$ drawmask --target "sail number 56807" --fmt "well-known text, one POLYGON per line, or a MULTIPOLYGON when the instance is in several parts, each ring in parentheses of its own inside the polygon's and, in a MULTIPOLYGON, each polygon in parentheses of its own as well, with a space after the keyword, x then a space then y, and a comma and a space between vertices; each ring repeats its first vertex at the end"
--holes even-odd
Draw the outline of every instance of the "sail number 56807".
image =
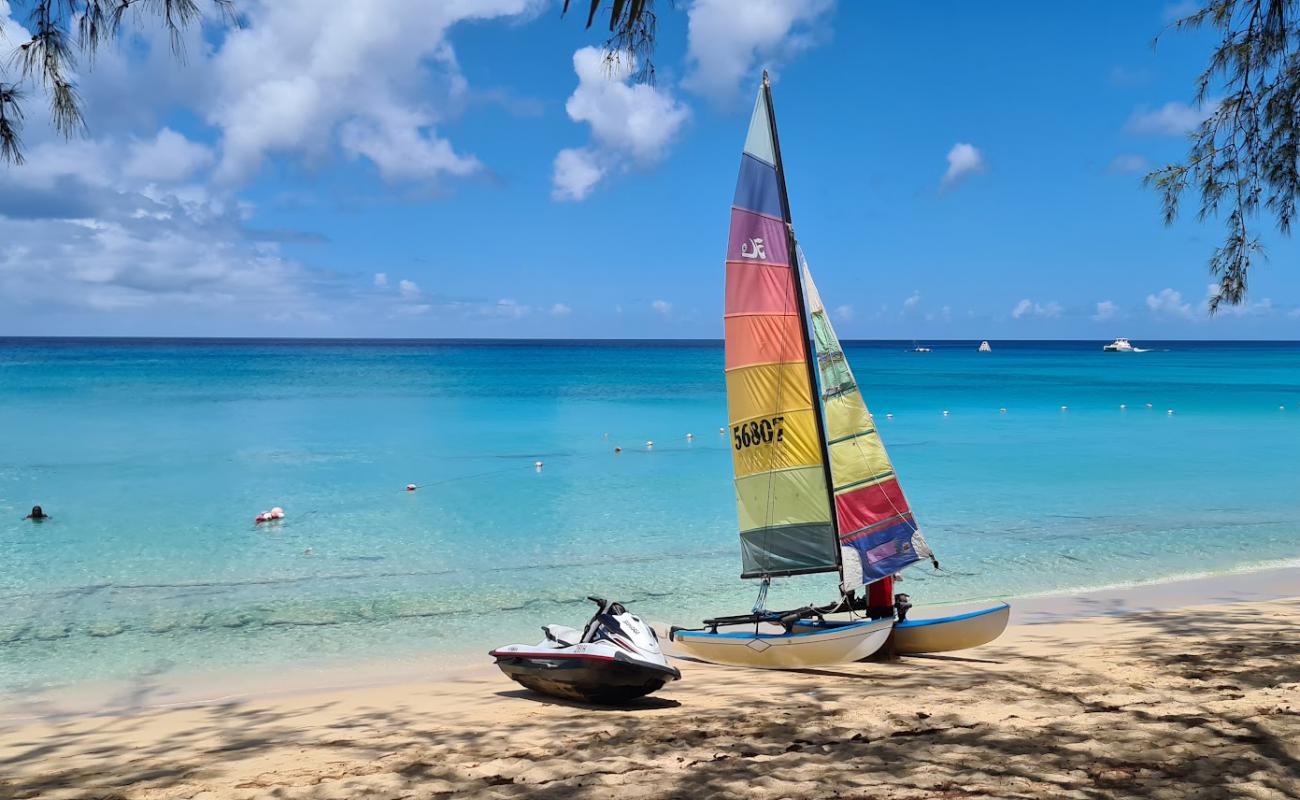
POLYGON ((772 418, 757 420, 737 425, 732 428, 734 449, 739 450, 747 447, 783 441, 784 430, 783 425, 784 416, 778 416, 772 418))

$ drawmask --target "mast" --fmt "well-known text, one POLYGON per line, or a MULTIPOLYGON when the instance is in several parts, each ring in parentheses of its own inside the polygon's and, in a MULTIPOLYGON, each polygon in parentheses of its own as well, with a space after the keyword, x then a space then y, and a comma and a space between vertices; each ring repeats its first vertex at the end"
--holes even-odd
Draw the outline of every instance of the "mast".
POLYGON ((813 346, 806 307, 801 272, 797 263, 797 243, 794 233, 769 77, 765 68, 762 78, 762 87, 771 137, 780 198, 786 230, 788 254, 793 281, 805 359, 807 367, 811 402, 817 431, 830 515, 837 565, 842 578, 843 568, 839 537, 839 528, 835 504, 834 486, 821 397, 817 374, 819 369, 813 346))

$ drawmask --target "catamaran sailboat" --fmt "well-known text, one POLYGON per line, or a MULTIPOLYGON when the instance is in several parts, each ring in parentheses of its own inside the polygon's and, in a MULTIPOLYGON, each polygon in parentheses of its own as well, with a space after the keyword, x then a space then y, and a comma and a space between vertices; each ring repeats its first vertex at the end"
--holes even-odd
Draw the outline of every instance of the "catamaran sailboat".
MULTIPOLYGON (((765 72, 746 139, 734 201, 726 260, 725 363, 730 430, 741 543, 742 578, 759 580, 759 599, 751 613, 706 620, 700 628, 673 627, 668 635, 678 652, 712 662, 766 668, 798 668, 850 662, 870 655, 885 643, 907 610, 903 594, 869 610, 855 592, 866 585, 889 580, 902 569, 924 560, 937 564, 916 523, 814 284, 802 251, 794 235, 768 77, 765 72), (765 598, 772 578, 815 573, 839 573, 838 601, 781 612, 765 609, 765 598)), ((1000 603, 989 619, 948 618, 938 646, 960 641, 969 647, 995 638, 1007 622, 1000 603)))

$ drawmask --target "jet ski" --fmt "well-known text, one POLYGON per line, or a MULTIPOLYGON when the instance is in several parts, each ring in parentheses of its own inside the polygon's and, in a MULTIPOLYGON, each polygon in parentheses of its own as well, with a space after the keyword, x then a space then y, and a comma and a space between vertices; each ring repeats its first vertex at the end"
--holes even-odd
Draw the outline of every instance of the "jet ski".
POLYGON ((660 689, 668 682, 680 679, 680 671, 668 663, 660 648, 656 633, 620 603, 589 596, 600 608, 581 632, 568 626, 549 624, 542 627, 546 639, 535 645, 512 644, 494 649, 489 653, 506 675, 527 688, 556 697, 594 703, 620 703, 644 696, 660 689))

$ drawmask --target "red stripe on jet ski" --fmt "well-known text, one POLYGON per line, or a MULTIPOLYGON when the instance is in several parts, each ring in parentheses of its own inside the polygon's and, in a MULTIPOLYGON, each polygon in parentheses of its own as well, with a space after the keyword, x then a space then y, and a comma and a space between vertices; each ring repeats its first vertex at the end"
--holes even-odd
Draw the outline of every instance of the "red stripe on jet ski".
POLYGON ((551 652, 504 652, 492 651, 488 654, 495 657, 529 657, 562 658, 595 660, 610 661, 615 661, 615 657, 590 654, 559 654, 551 652))

